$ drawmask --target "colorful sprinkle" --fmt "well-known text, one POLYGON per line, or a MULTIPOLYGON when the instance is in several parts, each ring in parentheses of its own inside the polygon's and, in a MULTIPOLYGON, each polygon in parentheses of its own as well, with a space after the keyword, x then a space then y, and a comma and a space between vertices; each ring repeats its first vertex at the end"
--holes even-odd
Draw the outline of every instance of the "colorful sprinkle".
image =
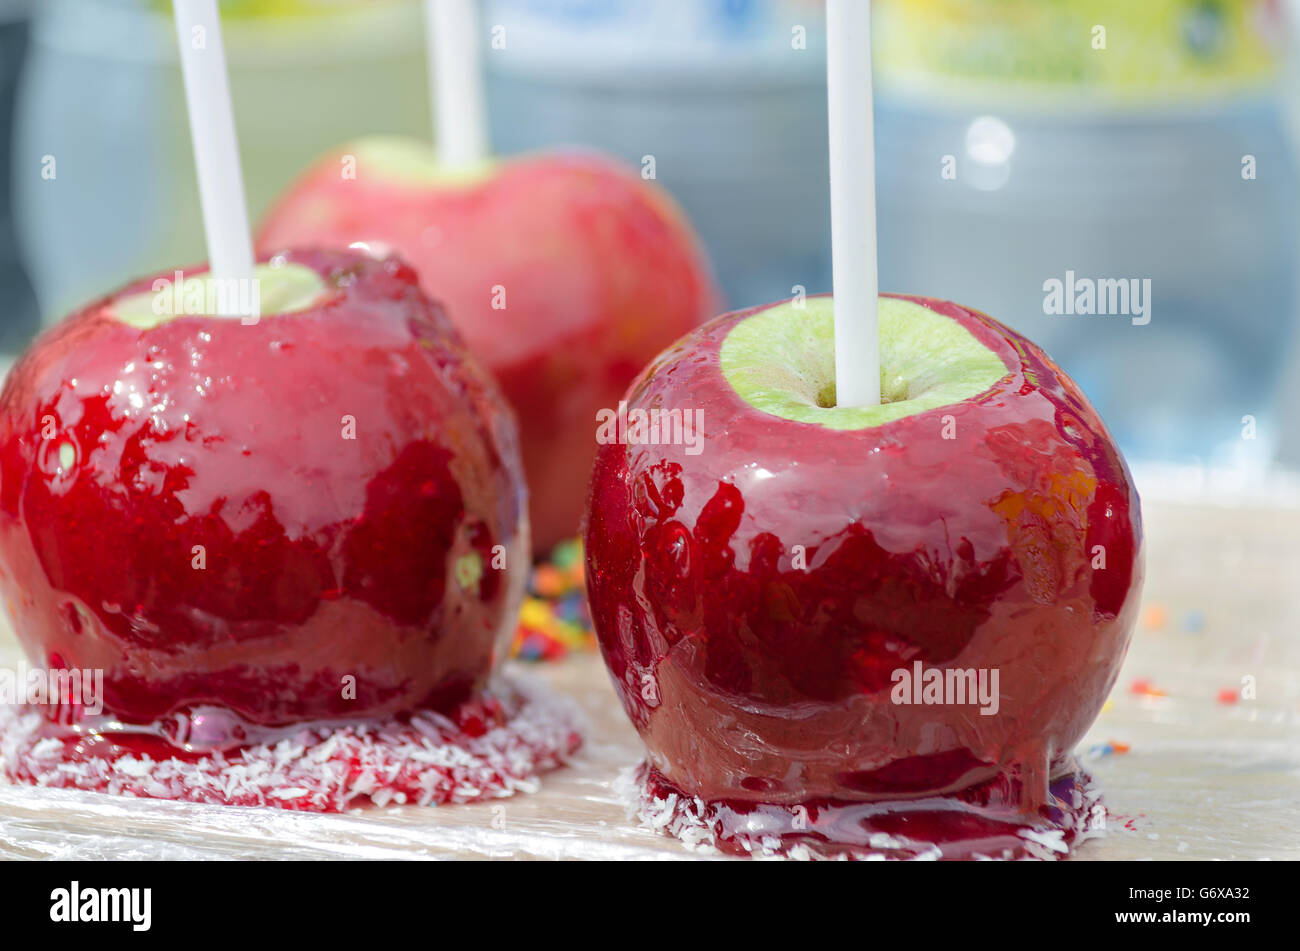
POLYGON ((1228 687, 1220 690, 1217 695, 1217 700, 1220 704, 1229 705, 1233 705, 1237 703, 1240 697, 1238 688, 1228 687))
POLYGON ((1168 613, 1164 605, 1160 603, 1151 603, 1145 610, 1143 614, 1142 621, 1143 627, 1149 630, 1158 630, 1163 628, 1166 624, 1168 620, 1168 613))
POLYGON ((566 579, 553 565, 543 563, 534 570, 532 581, 532 588, 538 595, 550 598, 557 597, 565 591, 566 579))
POLYGON ((1096 758, 1119 754, 1120 755, 1128 753, 1131 749, 1131 745, 1118 741, 1112 740, 1103 744, 1095 745, 1089 749, 1089 756, 1096 758))
POLYGON ((1157 687, 1149 680, 1145 678, 1134 679, 1130 687, 1130 692, 1137 695, 1152 697, 1163 697, 1167 696, 1166 692, 1162 689, 1157 687))
POLYGON ((1187 614, 1183 621, 1183 628, 1188 633, 1198 634, 1204 631, 1206 622, 1204 613, 1199 611, 1192 611, 1187 614))
POLYGON ((560 543, 553 550, 551 559, 555 566, 564 571, 581 578, 582 568, 582 547, 581 542, 577 537, 560 543))
POLYGON ((576 539, 562 543, 553 550, 550 557, 535 566, 530 583, 530 591, 522 606, 511 655, 526 660, 539 661, 560 659, 571 653, 594 650, 596 645, 586 605, 581 544, 576 539))

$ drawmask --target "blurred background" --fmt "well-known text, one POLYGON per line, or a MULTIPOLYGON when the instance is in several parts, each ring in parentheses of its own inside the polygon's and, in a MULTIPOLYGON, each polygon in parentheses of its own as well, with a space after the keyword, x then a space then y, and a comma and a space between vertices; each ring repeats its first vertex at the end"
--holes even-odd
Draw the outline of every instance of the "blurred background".
MULTIPOLYGON (((1219 482, 1246 496, 1276 484, 1277 472, 1300 468, 1300 99, 1295 27, 1300 1, 1237 0, 875 0, 879 230, 882 288, 953 299, 996 316, 1043 345, 1086 390, 1133 462, 1162 477, 1171 493, 1219 482), (1045 314, 1043 284, 1068 274, 1094 279, 1150 279, 1151 322, 1045 314)), ((678 197, 703 237, 731 306, 830 290, 823 15, 820 0, 484 0, 484 19, 506 42, 484 50, 492 139, 506 155, 560 143, 596 146, 638 165, 653 155, 658 181, 678 197)), ((170 7, 164 0, 0 0, 0 351, 11 359, 42 326, 131 278, 200 260, 204 247, 170 7)), ((241 0, 222 4, 248 198, 254 220, 300 169, 341 141, 371 133, 431 134, 420 5, 412 0, 241 0)))

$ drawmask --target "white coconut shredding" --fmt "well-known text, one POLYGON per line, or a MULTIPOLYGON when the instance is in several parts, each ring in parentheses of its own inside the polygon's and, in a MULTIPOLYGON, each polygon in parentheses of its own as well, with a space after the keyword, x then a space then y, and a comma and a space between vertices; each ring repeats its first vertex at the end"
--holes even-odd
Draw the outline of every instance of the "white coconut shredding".
POLYGON ((114 758, 68 755, 68 740, 38 736, 49 721, 23 707, 0 707, 0 771, 13 782, 44 787, 98 791, 128 797, 242 805, 265 805, 294 810, 333 812, 371 803, 377 806, 467 803, 537 791, 540 774, 563 764, 581 743, 582 717, 575 704, 538 686, 502 677, 491 690, 506 712, 505 722, 474 738, 445 716, 428 710, 405 719, 334 726, 307 725, 273 742, 249 745, 228 753, 214 752, 196 760, 125 755, 114 758))
MULTIPOLYGON (((676 793, 660 796, 650 791, 647 763, 621 770, 612 787, 624 802, 628 818, 649 831, 677 839, 688 851, 705 855, 721 855, 718 822, 711 817, 711 807, 705 800, 676 793)), ((976 851, 962 857, 980 860, 1032 859, 1055 860, 1066 858, 1084 841, 1105 835, 1107 811, 1099 787, 1088 772, 1078 769, 1068 805, 1062 802, 1060 823, 1027 825, 1015 830, 1018 846, 1001 848, 989 855, 976 851)), ((846 848, 823 849, 816 841, 801 841, 793 845, 782 842, 779 836, 737 832, 731 842, 753 858, 805 860, 880 860, 933 861, 945 857, 941 844, 878 832, 870 834, 865 843, 846 848)), ((983 811, 948 799, 932 798, 908 802, 908 810, 963 808, 978 813, 983 811)))

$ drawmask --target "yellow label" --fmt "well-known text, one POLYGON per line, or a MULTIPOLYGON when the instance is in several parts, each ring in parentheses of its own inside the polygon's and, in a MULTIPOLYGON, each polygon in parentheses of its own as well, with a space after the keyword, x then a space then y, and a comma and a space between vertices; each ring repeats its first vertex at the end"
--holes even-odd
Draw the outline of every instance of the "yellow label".
POLYGON ((881 83, 946 94, 987 92, 992 85, 1030 93, 1076 92, 1099 93, 1115 99, 1143 102, 1237 92, 1265 86, 1279 75, 1287 32, 1279 0, 876 0, 874 21, 876 67, 881 83))

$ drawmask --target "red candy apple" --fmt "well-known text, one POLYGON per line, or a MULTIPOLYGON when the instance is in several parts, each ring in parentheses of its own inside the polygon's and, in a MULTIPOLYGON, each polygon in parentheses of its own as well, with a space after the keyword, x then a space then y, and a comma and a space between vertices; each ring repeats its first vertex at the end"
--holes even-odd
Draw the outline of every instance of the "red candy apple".
POLYGON ((651 765, 674 787, 701 799, 786 804, 826 800, 862 802, 949 794, 981 783, 1004 782, 1023 811, 1039 806, 1113 685, 1131 634, 1142 580, 1140 504, 1121 456, 1083 394, 1036 346, 994 320, 952 304, 917 298, 881 298, 882 405, 862 409, 835 406, 832 302, 816 298, 722 316, 665 351, 628 391, 628 427, 598 450, 585 529, 589 596, 597 633, 618 694, 649 749, 651 765), (983 705, 940 693, 922 698, 921 685, 951 672, 984 672, 997 697, 983 705), (676 409, 703 423, 698 443, 663 423, 662 413, 676 409))
POLYGON ((468 169, 442 169, 429 145, 407 140, 369 139, 322 159, 291 187, 266 216, 258 238, 259 248, 269 253, 293 246, 345 247, 359 241, 378 251, 394 250, 417 269, 425 292, 445 304, 471 349, 496 377, 519 419, 522 453, 530 491, 533 540, 538 552, 578 531, 585 483, 592 462, 591 423, 599 409, 613 407, 637 371, 659 351, 717 311, 710 271, 688 222, 664 191, 604 158, 589 154, 551 154, 487 163, 468 169))
POLYGON ((525 498, 513 419, 490 378, 469 356, 441 309, 425 297, 407 265, 348 252, 304 252, 259 269, 264 313, 256 324, 198 313, 170 316, 147 280, 95 303, 43 336, 12 370, 0 398, 0 585, 22 645, 31 660, 55 668, 104 669, 104 708, 121 720, 143 723, 213 704, 254 725, 384 715, 421 708, 449 709, 482 684, 511 630, 528 565, 525 498))

